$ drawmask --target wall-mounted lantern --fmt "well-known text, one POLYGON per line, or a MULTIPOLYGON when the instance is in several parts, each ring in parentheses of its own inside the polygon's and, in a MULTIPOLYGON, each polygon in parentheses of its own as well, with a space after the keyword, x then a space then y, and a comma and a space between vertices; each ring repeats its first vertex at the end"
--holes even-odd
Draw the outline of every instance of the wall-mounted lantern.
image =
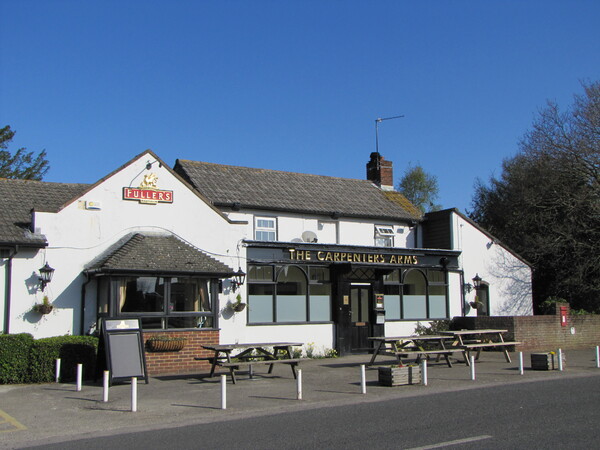
POLYGON ((476 275, 472 280, 474 284, 474 288, 477 290, 481 285, 482 278, 477 274, 476 275))
POLYGON ((232 290, 234 292, 236 292, 237 288, 245 283, 246 273, 244 273, 240 267, 236 273, 234 275, 232 280, 230 281, 232 290))
POLYGON ((55 269, 49 266, 50 265, 46 262, 44 266, 39 269, 40 276, 39 274, 39 279, 41 287, 41 289, 43 292, 47 284, 51 282, 55 269))

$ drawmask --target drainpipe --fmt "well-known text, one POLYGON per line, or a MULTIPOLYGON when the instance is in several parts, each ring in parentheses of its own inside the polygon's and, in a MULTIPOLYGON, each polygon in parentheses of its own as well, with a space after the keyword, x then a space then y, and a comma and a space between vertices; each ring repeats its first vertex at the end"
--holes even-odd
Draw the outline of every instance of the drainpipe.
POLYGON ((92 280, 87 272, 83 274, 86 276, 86 281, 82 284, 81 293, 80 317, 80 335, 84 335, 85 333, 84 327, 85 323, 85 305, 86 291, 86 287, 92 280))
POLYGON ((6 267, 5 284, 5 304, 4 329, 4 334, 9 334, 10 330, 10 314, 12 282, 12 260, 14 256, 18 251, 18 247, 15 247, 13 251, 9 254, 7 263, 6 267))

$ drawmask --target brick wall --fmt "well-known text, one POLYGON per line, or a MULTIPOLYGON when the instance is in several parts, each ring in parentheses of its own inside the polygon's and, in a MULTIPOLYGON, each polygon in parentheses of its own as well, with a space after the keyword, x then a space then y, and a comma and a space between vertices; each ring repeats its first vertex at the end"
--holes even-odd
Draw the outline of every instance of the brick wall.
POLYGON ((193 358, 200 357, 206 357, 213 356, 212 352, 205 351, 201 346, 207 344, 219 344, 219 330, 194 330, 192 331, 144 331, 144 344, 148 375, 152 376, 172 374, 182 374, 205 373, 209 372, 210 366, 209 361, 197 361, 193 358), (149 351, 146 342, 152 337, 156 335, 174 337, 184 337, 187 341, 185 347, 179 351, 171 351, 159 352, 149 351))
POLYGON ((547 351, 560 349, 574 349, 595 347, 600 344, 600 315, 573 315, 567 314, 566 326, 561 326, 560 312, 558 309, 555 315, 491 317, 455 317, 452 322, 452 329, 508 329, 505 340, 518 341, 524 343, 516 347, 516 351, 547 351))

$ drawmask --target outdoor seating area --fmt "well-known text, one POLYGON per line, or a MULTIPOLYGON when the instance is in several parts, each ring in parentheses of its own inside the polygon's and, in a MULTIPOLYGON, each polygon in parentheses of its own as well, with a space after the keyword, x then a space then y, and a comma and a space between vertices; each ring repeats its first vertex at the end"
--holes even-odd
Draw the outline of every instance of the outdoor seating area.
POLYGON ((236 384, 236 372, 242 368, 248 368, 250 378, 254 376, 253 366, 260 365, 269 365, 268 374, 272 373, 275 364, 286 364, 290 366, 295 380, 297 377, 296 368, 302 359, 292 357, 292 347, 301 347, 303 343, 278 342, 280 343, 260 343, 205 345, 201 346, 205 349, 213 352, 213 356, 206 358, 196 358, 196 360, 209 360, 211 364, 210 377, 214 376, 215 370, 217 366, 223 367, 229 370, 232 382, 236 384), (233 351, 238 351, 238 353, 232 355, 233 351))
POLYGON ((476 330, 441 331, 439 335, 423 335, 376 337, 369 337, 370 341, 374 342, 374 350, 368 366, 374 365, 377 357, 385 355, 395 356, 399 364, 405 363, 404 358, 415 357, 415 363, 419 363, 424 358, 428 358, 435 355, 438 362, 442 356, 449 367, 453 367, 449 357, 459 353, 466 364, 470 366, 470 352, 476 350, 477 354, 475 359, 479 360, 482 348, 496 348, 501 350, 504 354, 506 361, 510 363, 509 348, 520 344, 520 342, 512 341, 505 341, 503 336, 508 330, 494 329, 476 330))

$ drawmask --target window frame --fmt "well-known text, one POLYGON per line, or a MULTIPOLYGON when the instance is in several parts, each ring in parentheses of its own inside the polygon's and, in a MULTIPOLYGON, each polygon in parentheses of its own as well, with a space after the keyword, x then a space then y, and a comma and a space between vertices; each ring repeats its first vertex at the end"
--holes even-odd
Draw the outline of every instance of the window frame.
POLYGON ((374 245, 377 247, 383 247, 385 248, 394 247, 395 243, 395 227, 392 225, 374 225, 374 245), (386 242, 390 245, 385 244, 383 245, 379 242, 386 242))
POLYGON ((142 325, 142 329, 150 331, 167 330, 211 330, 218 329, 218 316, 216 312, 218 300, 218 279, 205 276, 196 276, 188 274, 173 274, 166 276, 162 274, 141 274, 129 273, 99 277, 97 293, 97 317, 119 317, 140 318, 142 325), (121 312, 119 286, 124 279, 137 279, 139 278, 155 278, 164 280, 164 296, 162 300, 162 310, 153 312, 136 311, 121 312), (188 279, 195 280, 199 285, 206 283, 210 306, 210 311, 171 311, 169 307, 172 296, 172 287, 173 279, 188 279), (169 319, 190 317, 203 317, 207 320, 212 320, 212 325, 207 327, 175 327, 169 326, 169 319), (143 327, 144 319, 155 319, 160 318, 160 327, 143 327), (103 305, 107 306, 108 312, 100 310, 103 305), (100 296, 104 295, 108 297, 106 301, 100 296))
POLYGON ((252 271, 251 267, 271 267, 271 280, 261 279, 254 280, 249 277, 247 279, 248 288, 247 295, 247 302, 249 306, 247 314, 247 322, 248 326, 265 325, 315 324, 332 322, 332 290, 331 273, 329 272, 326 280, 311 280, 311 269, 316 269, 329 271, 328 267, 316 266, 304 266, 292 264, 253 264, 248 266, 248 274, 252 271), (285 269, 285 267, 293 268, 298 268, 304 276, 306 293, 304 294, 305 298, 305 315, 304 320, 292 321, 282 321, 278 320, 277 303, 278 287, 280 275, 285 269), (251 305, 251 296, 250 291, 252 285, 256 285, 271 286, 273 290, 271 298, 272 321, 251 321, 250 315, 251 305), (329 320, 311 320, 311 287, 329 285, 329 304, 328 306, 329 320))
MULTIPOLYGON (((399 269, 395 269, 394 272, 399 272, 398 280, 390 281, 383 280, 384 292, 387 286, 398 286, 399 307, 400 318, 391 319, 386 316, 386 321, 409 321, 430 320, 449 319, 450 312, 449 303, 449 291, 448 272, 435 269, 413 268, 403 268, 399 269), (416 318, 405 318, 404 288, 407 275, 413 271, 417 271, 421 273, 425 280, 425 292, 426 302, 425 307, 426 313, 426 317, 416 318), (445 317, 432 317, 431 312, 432 308, 431 297, 431 287, 443 287, 445 300, 445 317), (431 281, 433 272, 443 274, 444 281, 431 281)), ((388 301, 386 298, 385 302, 386 306, 388 301)), ((386 294, 389 295, 397 295, 395 294, 386 294)))
POLYGON ((254 230, 253 232, 254 240, 266 242, 274 242, 278 241, 278 218, 274 216, 254 216, 254 230), (274 239, 259 239, 257 235, 259 233, 274 233, 274 239), (261 220, 273 222, 273 227, 267 227, 259 226, 258 223, 261 220))

